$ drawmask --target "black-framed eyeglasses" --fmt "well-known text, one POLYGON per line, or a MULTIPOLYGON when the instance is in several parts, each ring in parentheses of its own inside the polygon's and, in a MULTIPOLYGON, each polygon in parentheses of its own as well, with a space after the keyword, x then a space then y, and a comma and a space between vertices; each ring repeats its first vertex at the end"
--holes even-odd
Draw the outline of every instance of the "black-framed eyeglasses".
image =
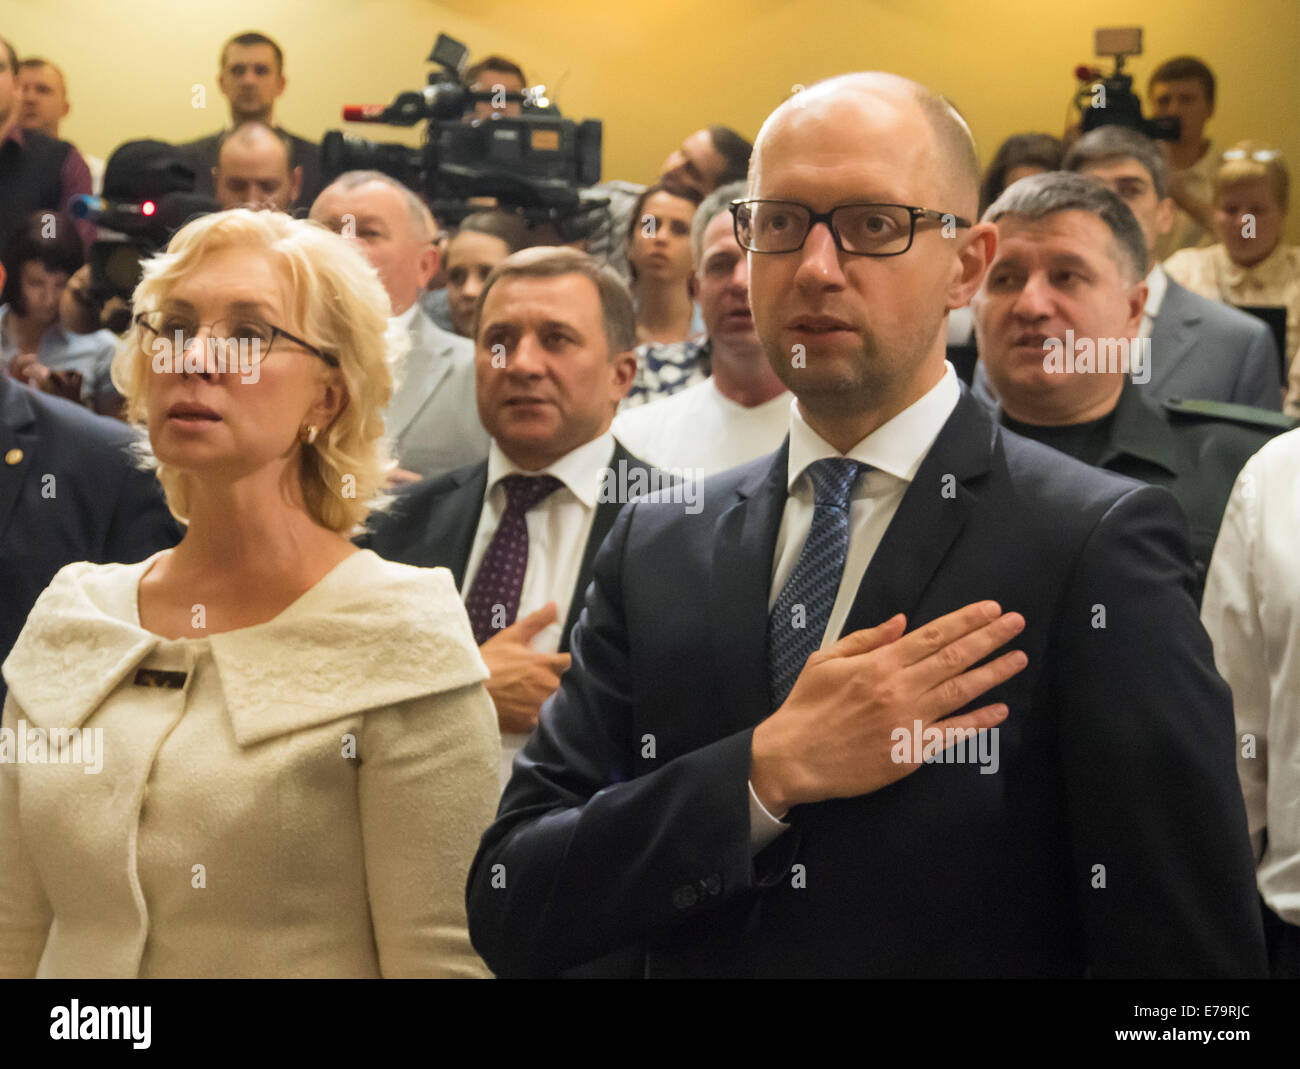
POLYGON ((818 223, 827 223, 838 250, 853 255, 884 257, 900 255, 910 250, 919 220, 933 221, 947 228, 970 228, 971 221, 951 214, 914 206, 886 203, 860 203, 840 205, 827 212, 817 212, 798 202, 763 199, 738 199, 730 203, 736 240, 746 251, 771 254, 793 252, 802 248, 812 227, 818 223))
POLYGON ((133 320, 142 330, 176 346, 180 338, 177 355, 186 352, 202 326, 209 326, 214 345, 221 345, 226 352, 232 349, 246 364, 259 365, 268 356, 276 338, 281 337, 316 356, 332 368, 340 366, 337 358, 255 315, 242 314, 208 323, 198 323, 191 317, 176 312, 155 311, 138 313, 133 320))

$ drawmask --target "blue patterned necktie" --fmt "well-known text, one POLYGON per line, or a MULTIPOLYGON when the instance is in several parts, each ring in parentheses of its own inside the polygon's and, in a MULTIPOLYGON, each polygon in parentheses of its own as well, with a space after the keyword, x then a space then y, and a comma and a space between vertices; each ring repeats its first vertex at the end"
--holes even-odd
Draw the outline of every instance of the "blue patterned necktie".
POLYGON ((785 701, 809 656, 820 647, 843 573, 849 542, 849 511, 853 486, 868 466, 846 457, 817 460, 805 470, 816 492, 813 521, 798 560, 770 613, 768 624, 769 681, 770 708, 773 712, 785 701))

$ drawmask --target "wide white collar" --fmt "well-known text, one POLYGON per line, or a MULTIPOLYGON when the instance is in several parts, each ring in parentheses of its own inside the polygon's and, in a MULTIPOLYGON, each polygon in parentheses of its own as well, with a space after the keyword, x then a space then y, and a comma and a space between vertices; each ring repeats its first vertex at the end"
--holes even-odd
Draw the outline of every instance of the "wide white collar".
POLYGON ((137 583, 154 558, 132 565, 73 564, 61 570, 39 599, 2 670, 12 696, 28 720, 43 728, 79 726, 121 685, 134 686, 134 672, 153 651, 161 649, 169 662, 191 663, 202 644, 210 645, 236 739, 243 746, 364 711, 472 684, 488 677, 449 571, 394 564, 365 549, 349 556, 283 612, 268 622, 199 639, 168 640, 140 628, 136 608, 137 583))

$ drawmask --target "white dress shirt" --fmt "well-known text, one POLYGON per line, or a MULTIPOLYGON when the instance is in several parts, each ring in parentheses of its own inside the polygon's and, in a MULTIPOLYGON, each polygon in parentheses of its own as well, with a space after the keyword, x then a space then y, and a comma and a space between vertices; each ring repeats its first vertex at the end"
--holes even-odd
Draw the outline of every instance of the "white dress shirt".
MULTIPOLYGON (((806 468, 817 460, 847 456, 871 467, 859 478, 852 494, 849 523, 849 544, 844 570, 820 648, 825 651, 838 639, 868 567, 913 478, 960 399, 960 387, 952 364, 946 364, 943 377, 931 390, 842 455, 804 422, 797 402, 791 406, 789 425, 790 444, 787 477, 788 493, 776 544, 768 607, 770 612, 796 565, 813 523, 815 496, 806 468)), ((761 805, 751 785, 751 851, 755 854, 787 827, 761 805)))
MULTIPOLYGON (((538 652, 556 652, 562 638, 563 626, 570 610, 585 548, 593 524, 604 474, 610 465, 615 446, 613 432, 607 432, 575 449, 539 472, 524 471, 508 459, 494 439, 489 448, 486 494, 466 568, 462 599, 469 592, 487 549, 505 511, 507 500, 501 480, 510 474, 552 475, 564 484, 527 512, 525 518, 529 541, 528 556, 516 620, 524 617, 553 601, 557 604, 557 621, 537 634, 530 645, 538 652)), ((502 785, 508 780, 514 756, 529 736, 503 732, 502 785)))
POLYGON ((1234 486, 1208 571, 1201 618, 1213 642, 1216 667, 1232 689, 1237 732, 1237 764, 1257 866, 1259 891, 1270 908, 1291 925, 1300 925, 1300 571, 1297 567, 1296 531, 1300 529, 1300 429, 1272 439, 1245 465, 1234 486), (1262 849, 1265 829, 1269 843, 1262 849))
POLYGON ((792 397, 788 390, 756 406, 746 407, 722 395, 712 376, 674 394, 619 413, 613 427, 616 436, 634 456, 663 470, 688 473, 690 477, 701 478, 747 462, 778 449, 788 430, 792 397))
POLYGON ((1145 280, 1148 287, 1148 292, 1139 333, 1139 338, 1150 338, 1155 320, 1158 315, 1168 287, 1168 278, 1160 265, 1156 264, 1150 271, 1145 280))

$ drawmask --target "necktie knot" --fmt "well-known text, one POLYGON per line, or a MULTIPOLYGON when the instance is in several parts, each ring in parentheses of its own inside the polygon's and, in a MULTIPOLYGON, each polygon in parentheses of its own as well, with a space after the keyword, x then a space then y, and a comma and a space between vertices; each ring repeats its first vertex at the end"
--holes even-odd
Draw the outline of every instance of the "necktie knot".
POLYGON ((847 511, 854 486, 859 476, 868 466, 856 460, 841 457, 824 459, 811 463, 806 470, 814 489, 816 506, 825 506, 847 511))
POLYGON ((501 482, 507 496, 507 511, 518 514, 526 513, 563 485, 562 481, 552 475, 532 476, 516 474, 504 477, 501 482))

